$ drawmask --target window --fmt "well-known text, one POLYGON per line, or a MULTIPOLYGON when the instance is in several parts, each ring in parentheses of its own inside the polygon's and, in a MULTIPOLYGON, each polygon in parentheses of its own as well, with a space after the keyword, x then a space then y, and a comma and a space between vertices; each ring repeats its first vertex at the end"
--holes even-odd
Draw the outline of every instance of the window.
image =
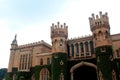
POLYGON ((72 56, 74 56, 74 48, 73 44, 71 45, 72 51, 72 56))
POLYGON ((83 43, 80 43, 81 50, 82 54, 84 52, 83 43))
POLYGON ((19 62, 20 60, 19 65, 19 69, 20 71, 23 70, 21 71, 25 70, 25 71, 30 69, 31 63, 30 59, 31 61, 30 54, 31 53, 25 53, 27 54, 22 54, 21 53, 20 58, 19 62))
POLYGON ((40 65, 43 65, 43 59, 40 59, 40 65))
POLYGON ((60 41, 60 46, 62 46, 63 42, 62 38, 60 41))
POLYGON ((40 72, 40 79, 38 80, 49 80, 49 72, 47 68, 43 68, 40 72))
POLYGON ((47 63, 49 66, 50 62, 50 58, 47 58, 47 63))
POLYGON ((90 45, 91 53, 94 54, 94 45, 93 41, 90 41, 90 45))
POLYGON ((75 45, 77 53, 77 57, 79 54, 79 50, 78 43, 75 44, 75 45))

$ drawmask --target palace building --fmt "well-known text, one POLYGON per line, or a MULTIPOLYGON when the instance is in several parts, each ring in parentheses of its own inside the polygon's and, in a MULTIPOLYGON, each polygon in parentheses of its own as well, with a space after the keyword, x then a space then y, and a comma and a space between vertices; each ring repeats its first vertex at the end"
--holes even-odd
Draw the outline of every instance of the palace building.
POLYGON ((22 45, 18 45, 17 40, 15 35, 15 37, 11 44, 10 55, 9 63, 8 67, 8 71, 6 76, 6 80, 120 80, 120 33, 116 34, 110 34, 110 27, 109 18, 107 13, 103 14, 101 13, 103 12, 99 12, 99 17, 98 15, 94 16, 94 14, 91 15, 93 16, 89 18, 90 28, 92 33, 93 34, 88 36, 77 38, 72 39, 68 39, 68 27, 65 22, 64 24, 56 23, 58 24, 52 24, 51 29, 51 39, 52 45, 51 45, 44 41, 43 40, 29 44, 22 45))

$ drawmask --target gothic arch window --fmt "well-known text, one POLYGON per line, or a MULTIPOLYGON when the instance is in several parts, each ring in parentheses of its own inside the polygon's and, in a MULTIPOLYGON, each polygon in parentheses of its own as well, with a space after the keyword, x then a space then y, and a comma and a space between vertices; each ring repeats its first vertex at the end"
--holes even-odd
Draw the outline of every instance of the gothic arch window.
POLYGON ((71 46, 67 44, 67 48, 68 56, 70 56, 70 48, 71 46))
POLYGON ((103 80, 103 78, 101 70, 100 69, 98 73, 99 79, 99 80, 103 80))
POLYGON ((116 73, 113 69, 112 74, 112 80, 117 80, 116 77, 116 73))
POLYGON ((72 56, 74 56, 74 45, 73 44, 71 45, 72 51, 72 56))
POLYGON ((64 76, 62 72, 60 75, 60 80, 64 80, 64 76))
POLYGON ((95 39, 96 41, 97 39, 96 34, 94 32, 93 36, 95 39))
POLYGON ((94 51, 94 45, 93 41, 90 41, 90 46, 91 52, 93 55, 94 51))
POLYGON ((43 59, 40 59, 40 65, 43 65, 43 59))
POLYGON ((41 68, 40 75, 40 79, 38 80, 49 80, 49 72, 47 68, 43 68, 42 70, 41 68))
POLYGON ((78 43, 75 44, 76 50, 77 57, 79 54, 79 50, 78 43))
POLYGON ((60 46, 64 45, 63 44, 63 40, 61 38, 60 40, 60 46))
POLYGON ((109 35, 108 31, 105 31, 105 39, 109 37, 109 35))
POLYGON ((47 58, 47 63, 49 66, 50 62, 50 58, 47 58))
POLYGON ((90 55, 89 54, 88 42, 85 42, 85 45, 86 55, 90 55))
POLYGON ((97 39, 101 41, 102 39, 102 32, 100 30, 98 33, 99 39, 97 39))
POLYGON ((82 54, 84 52, 83 43, 82 42, 80 44, 82 54))

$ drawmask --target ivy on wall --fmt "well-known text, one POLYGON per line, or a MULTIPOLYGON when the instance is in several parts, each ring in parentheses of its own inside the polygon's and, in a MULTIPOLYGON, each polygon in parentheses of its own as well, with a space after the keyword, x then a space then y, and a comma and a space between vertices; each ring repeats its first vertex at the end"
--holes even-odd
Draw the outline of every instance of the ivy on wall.
MULTIPOLYGON (((16 75, 15 80, 31 80, 31 78, 34 74, 34 79, 37 80, 39 80, 40 76, 40 70, 43 68, 47 68, 49 71, 49 76, 51 76, 51 65, 45 65, 41 66, 36 66, 31 68, 30 71, 31 72, 18 72, 18 69, 17 68, 13 68, 12 71, 12 72, 6 74, 5 79, 8 80, 13 80, 13 75, 16 75)), ((48 79, 51 80, 51 77, 48 79)))
POLYGON ((65 53, 56 53, 52 54, 52 64, 51 68, 52 72, 52 80, 60 80, 60 74, 63 74, 62 78, 63 76, 64 80, 67 80, 67 54, 65 53))
POLYGON ((97 66, 99 71, 100 70, 102 73, 103 80, 112 80, 112 70, 114 69, 113 60, 113 51, 112 46, 101 46, 103 47, 99 47, 95 48, 96 57, 97 61, 97 66))

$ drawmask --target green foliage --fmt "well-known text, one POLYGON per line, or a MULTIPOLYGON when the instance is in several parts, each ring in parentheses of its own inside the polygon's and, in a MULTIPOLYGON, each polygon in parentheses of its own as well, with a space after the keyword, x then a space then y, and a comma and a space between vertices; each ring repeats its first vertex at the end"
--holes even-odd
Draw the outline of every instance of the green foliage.
POLYGON ((1 70, 0 68, 0 80, 2 80, 7 72, 7 69, 6 68, 2 68, 1 70))
MULTIPOLYGON (((39 80, 40 76, 40 74, 39 74, 41 69, 43 68, 47 68, 49 70, 50 74, 49 76, 51 76, 51 70, 51 65, 44 65, 42 66, 36 66, 31 68, 30 71, 31 72, 18 72, 18 69, 17 68, 13 68, 11 73, 7 73, 5 77, 6 79, 7 80, 12 80, 13 76, 13 75, 17 75, 16 76, 15 80, 31 80, 31 77, 34 75, 35 80, 39 80)), ((51 77, 50 78, 49 80, 51 80, 51 77)))
POLYGON ((60 75, 62 72, 64 76, 64 80, 67 80, 67 54, 65 53, 54 53, 56 54, 52 54, 52 68, 51 66, 52 74, 52 80, 59 80, 60 79, 60 75))
POLYGON ((112 80, 112 74, 113 64, 113 60, 112 62, 113 58, 113 51, 111 46, 102 46, 104 47, 99 47, 95 49, 96 53, 95 51, 96 55, 97 63, 98 70, 101 70, 102 74, 104 80, 112 80))
POLYGON ((41 69, 46 68, 49 70, 49 76, 50 76, 49 80, 51 80, 51 65, 41 65, 43 66, 38 66, 34 67, 31 71, 32 75, 34 74, 35 80, 39 80, 40 77, 40 73, 41 69))

